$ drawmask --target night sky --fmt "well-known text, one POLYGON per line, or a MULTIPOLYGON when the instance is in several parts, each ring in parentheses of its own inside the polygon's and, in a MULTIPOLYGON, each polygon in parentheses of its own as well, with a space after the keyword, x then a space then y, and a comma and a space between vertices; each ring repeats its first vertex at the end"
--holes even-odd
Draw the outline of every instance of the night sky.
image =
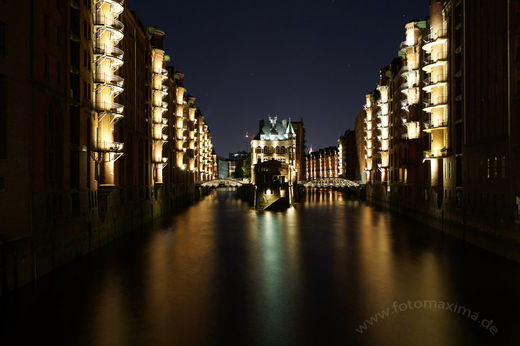
POLYGON ((387 65, 397 54, 400 42, 405 40, 404 24, 416 18, 423 18, 429 14, 429 0, 354 1, 350 0, 270 0, 258 1, 236 0, 232 1, 186 0, 127 0, 129 8, 137 11, 144 24, 163 29, 166 33, 165 48, 176 68, 185 74, 185 84, 189 93, 195 97, 210 127, 217 153, 227 157, 228 152, 246 149, 245 132, 255 135, 258 130, 258 120, 276 114, 279 118, 304 119, 308 146, 316 149, 336 144, 337 138, 348 128, 354 128, 354 120, 364 102, 364 95, 374 89, 378 79, 380 68, 387 65))

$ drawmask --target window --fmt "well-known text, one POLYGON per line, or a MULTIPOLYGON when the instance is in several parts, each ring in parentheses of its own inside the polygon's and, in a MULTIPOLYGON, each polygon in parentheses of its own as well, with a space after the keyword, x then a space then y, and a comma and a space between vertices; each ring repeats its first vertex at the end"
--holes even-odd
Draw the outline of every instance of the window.
POLYGON ((0 21, 0 55, 5 56, 6 54, 6 42, 5 27, 5 23, 0 21))
POLYGON ((48 80, 49 76, 49 60, 48 55, 46 52, 44 55, 44 78, 48 80))
POLYGON ((43 32, 44 38, 48 38, 48 33, 49 19, 47 15, 45 15, 44 18, 44 25, 43 32))
POLYGON ((7 159, 8 134, 7 123, 7 97, 8 95, 7 80, 4 76, 0 75, 0 159, 7 159))
POLYGON ((61 65, 59 61, 57 61, 57 81, 59 85, 61 82, 61 65))
POLYGON ((87 52, 88 51, 84 50, 83 58, 84 64, 85 69, 87 66, 87 52))
POLYGON ((59 47, 61 46, 61 31, 59 26, 57 27, 56 36, 56 46, 59 47))
POLYGON ((87 55, 87 64, 88 66, 87 65, 89 72, 91 69, 91 56, 89 52, 87 55))

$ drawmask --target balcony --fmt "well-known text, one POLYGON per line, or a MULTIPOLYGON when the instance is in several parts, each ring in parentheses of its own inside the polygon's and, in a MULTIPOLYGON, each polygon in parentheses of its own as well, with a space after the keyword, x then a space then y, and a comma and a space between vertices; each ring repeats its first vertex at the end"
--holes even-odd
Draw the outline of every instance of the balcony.
POLYGON ((438 30, 434 32, 431 32, 423 38, 423 39, 425 43, 429 43, 437 40, 442 38, 446 38, 447 36, 447 30, 445 29, 441 29, 443 30, 438 30))
POLYGON ((447 42, 447 30, 443 29, 444 30, 439 30, 435 32, 432 32, 426 36, 423 40, 425 44, 423 45, 423 49, 426 51, 430 51, 433 46, 447 42))
POLYGON ((447 52, 443 52, 435 55, 429 55, 425 57, 423 71, 429 72, 434 68, 440 66, 446 65, 447 63, 447 52))
POLYGON ((433 110, 433 109, 447 106, 448 98, 447 96, 441 96, 439 97, 438 97, 427 100, 424 101, 424 106, 423 110, 428 112, 429 111, 433 110))
POLYGON ((445 83, 447 80, 448 75, 446 74, 436 74, 435 77, 431 76, 428 77, 423 80, 425 81, 423 81, 426 86, 434 86, 437 84, 441 83, 445 83))
POLYGON ((164 157, 163 157, 159 159, 154 158, 153 161, 156 164, 163 164, 163 167, 160 168, 165 168, 168 162, 168 158, 164 157))
POLYGON ((124 10, 124 4, 123 6, 124 0, 98 0, 98 8, 102 6, 104 4, 110 4, 112 8, 112 12, 118 15, 122 13, 124 10))
POLYGON ((158 119, 153 119, 152 122, 156 125, 162 125, 160 126, 164 127, 168 126, 168 120, 165 118, 162 118, 158 119))
POLYGON ((162 77, 163 79, 167 79, 168 77, 168 73, 167 69, 161 68, 163 69, 161 69, 157 71, 153 71, 153 73, 154 75, 162 77))
POLYGON ((164 97, 168 95, 168 88, 167 86, 163 86, 159 88, 153 88, 154 93, 161 95, 161 97, 164 97))
POLYGON ((160 108, 164 110, 165 111, 169 110, 168 109, 168 103, 165 101, 163 101, 158 104, 154 103, 153 106, 153 107, 158 108, 160 108))
POLYGON ((437 121, 433 121, 429 120, 431 121, 424 122, 424 131, 426 132, 430 132, 434 130, 438 130, 447 128, 448 124, 448 122, 447 120, 437 121))
POLYGON ((425 150, 424 153, 424 158, 427 159, 431 159, 442 158, 447 156, 447 148, 443 148, 439 150, 425 150))
POLYGON ((409 104, 407 99, 403 99, 401 102, 401 108, 404 110, 408 111, 409 104))
POLYGON ((445 87, 447 84, 447 75, 436 75, 435 78, 431 77, 426 78, 424 81, 425 87, 424 85, 423 90, 426 92, 431 93, 434 88, 441 87, 445 87))
POLYGON ((411 91, 412 91, 417 88, 417 83, 403 82, 400 87, 400 89, 402 93, 407 94, 411 91))
POLYGON ((121 92, 124 84, 124 79, 120 76, 109 73, 95 73, 94 76, 94 81, 97 85, 98 84, 111 87, 117 89, 122 89, 120 90, 121 92))
POLYGON ((99 141, 97 145, 97 151, 103 152, 122 153, 124 148, 124 143, 116 142, 99 141))
POLYGON ((96 102, 94 105, 95 110, 100 114, 100 120, 101 120, 105 117, 103 116, 109 115, 110 117, 110 122, 112 123, 124 117, 124 106, 120 104, 112 102, 96 102))
POLYGON ((117 64, 122 65, 123 63, 124 52, 120 49, 116 47, 106 45, 104 46, 98 46, 94 47, 94 54, 99 58, 105 58, 109 59, 113 61, 117 64))
POLYGON ((161 136, 156 136, 154 135, 152 136, 153 140, 158 141, 166 142, 168 139, 168 135, 164 134, 159 135, 161 136))
POLYGON ((105 29, 110 31, 113 33, 118 37, 122 38, 124 29, 124 26, 122 22, 114 18, 107 16, 102 15, 97 13, 94 17, 94 24, 97 29, 105 29))
POLYGON ((163 93, 168 94, 168 86, 164 85, 156 86, 155 84, 153 88, 155 92, 156 91, 159 91, 163 93))

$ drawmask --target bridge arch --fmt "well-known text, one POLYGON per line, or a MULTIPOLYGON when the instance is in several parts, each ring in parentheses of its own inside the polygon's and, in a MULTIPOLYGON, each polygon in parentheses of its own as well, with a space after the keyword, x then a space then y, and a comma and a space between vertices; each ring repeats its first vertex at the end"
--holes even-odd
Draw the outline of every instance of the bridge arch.
POLYGON ((205 182, 200 184, 200 186, 205 187, 217 187, 221 186, 228 187, 239 187, 245 184, 246 184, 250 183, 247 181, 230 178, 223 178, 219 179, 216 179, 208 181, 205 182))

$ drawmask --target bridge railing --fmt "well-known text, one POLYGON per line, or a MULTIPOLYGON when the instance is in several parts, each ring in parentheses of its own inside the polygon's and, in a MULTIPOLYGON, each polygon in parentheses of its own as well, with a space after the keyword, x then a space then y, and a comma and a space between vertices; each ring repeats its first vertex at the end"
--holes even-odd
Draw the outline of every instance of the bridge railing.
POLYGON ((320 179, 319 179, 307 181, 302 182, 303 186, 308 187, 341 187, 356 188, 361 186, 361 184, 357 182, 345 179, 339 178, 322 178, 320 179))
POLYGON ((201 186, 205 187, 209 187, 228 186, 237 187, 241 186, 245 184, 249 184, 249 180, 247 179, 239 179, 227 178, 224 178, 220 179, 216 179, 204 182, 200 184, 201 186))

